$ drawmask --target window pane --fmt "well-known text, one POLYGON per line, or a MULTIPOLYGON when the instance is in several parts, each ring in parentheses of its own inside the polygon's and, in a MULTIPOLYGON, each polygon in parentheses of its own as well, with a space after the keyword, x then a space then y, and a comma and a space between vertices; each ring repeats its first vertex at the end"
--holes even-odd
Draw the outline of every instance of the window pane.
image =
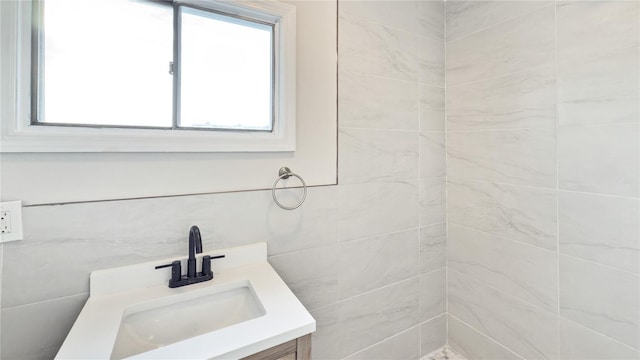
POLYGON ((146 0, 46 0, 42 2, 44 7, 43 86, 39 95, 44 97, 44 109, 40 109, 40 122, 103 125, 152 126, 170 127, 172 123, 172 77, 169 73, 169 64, 172 60, 173 23, 171 6, 162 5, 146 0))
POLYGON ((187 127, 272 130, 272 26, 266 25, 190 8, 182 7, 181 64, 181 103, 180 126, 187 127))

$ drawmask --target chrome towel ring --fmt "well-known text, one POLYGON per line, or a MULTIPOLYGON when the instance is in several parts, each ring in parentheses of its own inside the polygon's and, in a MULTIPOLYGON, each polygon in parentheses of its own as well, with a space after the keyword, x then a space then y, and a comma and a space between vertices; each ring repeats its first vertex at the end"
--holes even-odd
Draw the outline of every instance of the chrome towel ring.
POLYGON ((275 181, 272 188, 272 196, 275 203, 281 208, 287 210, 293 210, 301 206, 305 200, 307 195, 307 186, 305 182, 302 177, 297 174, 293 173, 288 167, 281 167, 278 172, 278 176, 275 181), (276 196, 276 187, 279 182, 283 179, 287 179, 291 176, 296 177, 302 184, 304 192, 301 200, 295 205, 290 207, 286 206, 279 202, 276 196))

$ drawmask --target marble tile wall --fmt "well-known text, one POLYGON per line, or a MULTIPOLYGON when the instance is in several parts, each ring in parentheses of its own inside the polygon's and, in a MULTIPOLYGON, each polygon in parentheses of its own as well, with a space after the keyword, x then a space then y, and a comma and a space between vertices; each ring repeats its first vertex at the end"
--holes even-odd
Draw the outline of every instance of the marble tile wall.
POLYGON ((191 224, 200 225, 205 249, 222 248, 266 240, 271 263, 317 320, 317 331, 313 337, 313 359, 417 359, 446 344, 446 277, 444 65, 444 4, 440 1, 340 1, 339 18, 339 186, 310 188, 306 203, 296 211, 285 211, 275 207, 269 191, 261 191, 31 207, 24 208, 25 241, 0 246, 2 282, 0 358, 8 360, 52 359, 87 298, 90 271, 186 253, 186 235, 191 224))
POLYGON ((462 1, 436 1, 343 1, 339 13, 339 186, 312 188, 304 207, 289 213, 275 207, 268 191, 260 191, 24 208, 25 241, 0 246, 1 269, 0 356, 4 359, 49 359, 54 355, 88 295, 89 271, 159 258, 184 252, 186 231, 194 222, 202 228, 205 248, 221 248, 260 241, 268 242, 269 260, 318 321, 313 350, 315 359, 418 359, 447 343, 469 359, 640 359, 640 84, 640 4, 637 0, 589 1, 462 1))
POLYGON ((444 7, 442 2, 432 1, 340 1, 340 19, 342 27, 339 32, 340 76, 339 97, 340 124, 339 128, 338 247, 338 305, 334 314, 337 334, 336 358, 347 357, 355 359, 413 359, 423 356, 445 344, 446 324, 446 261, 445 171, 446 167, 444 101, 444 7))
POLYGON ((638 129, 640 106, 640 1, 455 1, 446 1, 446 60, 448 272, 448 344, 470 359, 640 359, 640 211, 640 134, 638 129))

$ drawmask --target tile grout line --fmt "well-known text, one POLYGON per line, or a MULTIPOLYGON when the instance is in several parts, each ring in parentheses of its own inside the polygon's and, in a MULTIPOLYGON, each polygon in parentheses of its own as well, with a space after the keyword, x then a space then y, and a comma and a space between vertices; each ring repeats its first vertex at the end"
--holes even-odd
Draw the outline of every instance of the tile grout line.
MULTIPOLYGON (((523 131, 548 131, 553 130, 559 127, 562 128, 580 128, 584 129, 602 128, 609 128, 633 125, 638 126, 639 122, 628 121, 622 122, 602 123, 570 124, 560 125, 555 123, 555 120, 553 125, 541 126, 531 127, 533 126, 507 128, 503 127, 489 128, 480 128, 474 129, 472 128, 453 130, 448 131, 455 134, 487 133, 494 132, 523 131)), ((557 115, 557 102, 556 104, 556 108, 554 116, 557 115)), ((437 132, 436 130, 431 132, 437 132)))
POLYGON ((466 34, 464 34, 452 39, 446 39, 446 32, 445 35, 445 39, 449 42, 454 42, 471 36, 481 32, 518 19, 528 16, 533 13, 540 11, 555 4, 555 1, 552 5, 550 0, 550 4, 542 6, 538 8, 529 11, 525 13, 499 22, 482 28, 466 34))
POLYGON ((506 298, 512 299, 517 301, 521 303, 534 308, 539 311, 557 316, 552 310, 543 308, 540 305, 534 304, 526 300, 500 289, 493 285, 489 284, 482 280, 476 278, 476 277, 455 269, 450 269, 459 276, 461 276, 479 284, 482 285, 483 290, 490 290, 498 293, 506 298))
POLYGON ((484 230, 477 229, 473 227, 455 222, 453 222, 450 224, 467 230, 468 230, 480 233, 484 235, 489 236, 496 237, 502 240, 540 250, 547 252, 551 254, 557 254, 558 258, 563 257, 570 258, 576 260, 581 261, 609 269, 610 270, 620 272, 635 277, 640 277, 640 273, 636 273, 623 269, 614 267, 610 265, 605 264, 588 259, 582 258, 574 255, 561 253, 557 252, 558 249, 554 250, 546 248, 540 246, 517 240, 493 234, 484 230))
MULTIPOLYGON (((449 86, 453 89, 478 83, 486 82, 499 79, 523 74, 538 71, 545 68, 550 68, 554 65, 548 64, 544 64, 540 65, 532 66, 526 69, 493 76, 489 77, 471 80, 462 82, 456 84, 452 84, 449 86)), ((498 1, 500 0, 493 0, 498 1)))
POLYGON ((560 282, 560 258, 561 254, 560 249, 560 210, 559 205, 560 191, 559 193, 560 185, 559 174, 560 170, 559 161, 559 126, 560 120, 559 115, 559 110, 558 71, 558 13, 558 0, 554 0, 554 33, 555 65, 555 81, 554 88, 555 92, 554 96, 555 100, 555 152, 556 174, 556 292, 556 306, 557 306, 555 319, 556 333, 556 357, 560 358, 561 345, 560 344, 560 294, 561 289, 560 282))
POLYGON ((445 184, 444 218, 445 222, 445 306, 445 311, 446 315, 445 320, 445 346, 450 346, 449 341, 449 276, 448 253, 449 241, 448 237, 449 233, 448 229, 449 225, 448 210, 449 193, 448 180, 448 111, 447 103, 448 95, 447 72, 447 62, 448 58, 447 45, 447 4, 446 0, 443 0, 443 38, 444 56, 443 71, 444 101, 443 118, 444 124, 443 128, 445 133, 444 144, 445 152, 444 150, 445 174, 444 178, 445 184))
POLYGON ((559 319, 572 323, 572 324, 581 328, 597 336, 600 336, 609 340, 615 343, 616 345, 624 347, 628 349, 637 352, 640 356, 640 348, 635 348, 631 346, 613 338, 605 334, 599 332, 593 329, 575 321, 571 319, 561 316, 559 316, 559 319))
POLYGON ((430 35, 426 35, 416 34, 409 30, 398 27, 380 22, 364 16, 356 15, 347 11, 343 14, 349 17, 358 19, 363 20, 369 23, 381 26, 398 31, 408 34, 412 36, 434 40, 444 40, 444 33, 442 38, 438 38, 434 36, 430 35))
POLYGON ((454 315, 448 315, 450 316, 469 328, 481 336, 493 343, 497 345, 521 359, 525 360, 524 358, 512 350, 496 340, 482 332, 477 329, 461 319, 454 315))
MULTIPOLYGON (((596 196, 615 198, 632 200, 636 200, 640 199, 640 197, 621 195, 602 193, 590 192, 586 191, 574 190, 562 188, 558 188, 547 186, 541 186, 529 185, 496 181, 474 178, 465 178, 459 177, 451 180, 451 182, 455 182, 459 183, 466 182, 473 182, 506 186, 535 189, 542 190, 549 190, 553 191, 571 193, 596 196)), ((557 164, 556 167, 557 170, 557 164)))
MULTIPOLYGON (((371 78, 391 81, 404 83, 409 84, 414 84, 420 81, 406 79, 406 78, 393 77, 364 72, 359 72, 352 70, 347 70, 343 69, 338 72, 348 75, 354 75, 367 78, 371 78)), ((419 82, 422 84, 429 87, 436 88, 441 88, 443 87, 430 83, 419 82)))
MULTIPOLYGON (((422 216, 421 202, 422 188, 421 184, 422 180, 422 162, 424 154, 422 152, 422 118, 423 114, 422 103, 422 87, 420 83, 422 77, 420 72, 421 68, 419 65, 417 75, 418 81, 417 92, 418 96, 417 98, 418 116, 417 120, 418 136, 418 165, 417 174, 419 179, 417 186, 417 215, 416 213, 418 227, 417 234, 418 266, 418 275, 422 267, 422 257, 420 253, 421 248, 422 228, 421 220, 422 216)), ((420 317, 422 294, 421 287, 420 274, 418 280, 418 317, 420 317)), ((418 323, 418 331, 419 339, 418 348, 419 356, 422 356, 422 327, 418 323)), ((422 4, 418 2, 418 15, 421 12, 422 4)), ((418 47, 420 55, 422 49, 421 40, 417 40, 421 42, 418 47)))

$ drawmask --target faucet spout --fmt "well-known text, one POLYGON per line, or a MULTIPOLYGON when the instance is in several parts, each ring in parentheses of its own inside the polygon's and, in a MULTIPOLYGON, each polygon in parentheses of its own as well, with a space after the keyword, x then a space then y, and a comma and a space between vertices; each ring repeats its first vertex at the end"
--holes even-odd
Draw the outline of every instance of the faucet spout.
POLYGON ((192 278, 196 277, 196 262, 195 253, 202 253, 202 242, 200 232, 198 227, 194 225, 190 228, 189 235, 189 255, 187 263, 187 277, 192 278))

